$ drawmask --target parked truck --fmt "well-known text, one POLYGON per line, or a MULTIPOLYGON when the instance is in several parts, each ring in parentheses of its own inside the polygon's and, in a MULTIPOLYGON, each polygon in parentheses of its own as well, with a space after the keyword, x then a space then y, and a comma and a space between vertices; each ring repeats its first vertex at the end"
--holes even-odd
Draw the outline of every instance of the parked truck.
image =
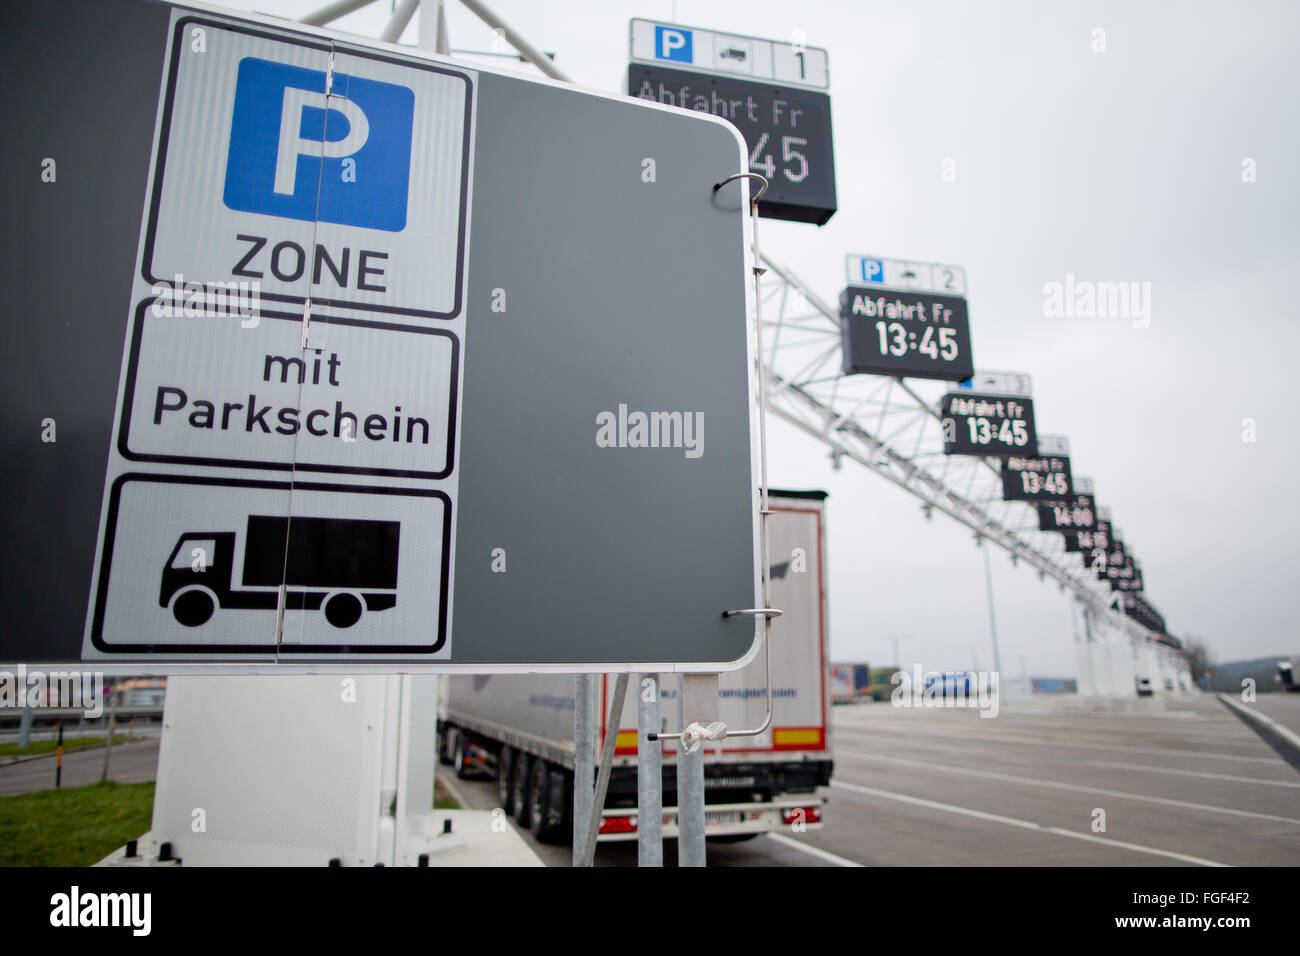
POLYGON ((871 667, 870 672, 870 680, 867 691, 872 701, 883 701, 890 700, 895 689, 899 685, 901 678, 896 680, 896 676, 901 672, 899 667, 871 667))
POLYGON ((1300 692, 1300 656, 1280 661, 1277 666, 1278 670, 1276 677, 1286 692, 1300 692))
MULTIPOLYGON (((829 784, 832 770, 829 733, 824 508, 825 492, 770 492, 771 605, 786 612, 772 623, 773 721, 760 737, 728 739, 705 750, 706 835, 736 840, 771 831, 821 828, 825 799, 817 790, 829 784)), ((439 757, 462 777, 496 777, 499 805, 544 842, 563 842, 571 838, 576 684, 574 675, 457 675, 446 678, 440 698, 439 757)), ((615 754, 598 841, 635 840, 637 833, 637 745, 661 746, 663 765, 663 836, 677 836, 676 741, 638 742, 635 707, 640 675, 633 675, 617 736, 615 754)), ((761 651, 753 662, 720 677, 721 719, 733 729, 759 726, 767 710, 765 656, 761 651)), ((662 731, 680 730, 677 678, 663 674, 659 685, 662 731)), ((598 679, 597 756, 609 713, 612 678, 598 679)))

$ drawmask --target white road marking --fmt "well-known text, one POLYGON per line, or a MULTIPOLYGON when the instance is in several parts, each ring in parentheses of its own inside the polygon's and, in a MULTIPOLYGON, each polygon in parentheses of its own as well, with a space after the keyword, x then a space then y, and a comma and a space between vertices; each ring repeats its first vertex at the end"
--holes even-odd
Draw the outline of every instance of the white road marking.
POLYGON ((1249 720, 1267 727, 1293 747, 1300 751, 1300 736, 1267 715, 1258 710, 1246 706, 1226 694, 1220 693, 1218 698, 1236 712, 1244 716, 1249 720))
POLYGON ((767 835, 768 839, 782 845, 803 851, 833 865, 844 867, 862 867, 862 864, 779 833, 769 832, 767 835))
POLYGON ((1190 809, 1279 822, 1300 826, 1300 819, 1141 794, 1059 782, 1002 773, 941 765, 931 762, 926 762, 863 752, 847 753, 837 749, 836 758, 843 756, 864 761, 877 760, 904 764, 931 771, 1003 780, 1011 782, 1062 790, 1090 793, 1113 797, 1180 807, 1190 809))
POLYGON ((458 804, 461 809, 472 809, 470 804, 456 785, 451 782, 455 772, 438 772, 436 769, 435 773, 438 785, 446 789, 449 794, 458 804))
POLYGON ((1010 817, 872 788, 832 779, 831 786, 863 794, 902 802, 927 808, 1021 828, 1038 831, 1126 850, 1160 856, 1207 867, 1227 867, 1227 864, 1175 852, 1087 834, 1010 817))
POLYGON ((1089 761, 1089 765, 1095 766, 1128 769, 1157 773, 1161 773, 1264 785, 1300 789, 1300 783, 1265 779, 1247 776, 1221 774, 1209 772, 1183 770, 1105 761, 1089 761))
MULTIPOLYGON (((1274 756, 1265 757, 1175 749, 1071 742, 998 734, 977 738, 983 742, 1007 742, 1024 743, 1055 748, 1079 748, 1202 758, 1225 759, 1266 763, 1276 765, 1281 758, 1274 756)), ((922 730, 900 727, 873 727, 868 728, 862 727, 836 727, 834 732, 856 731, 866 734, 879 730, 914 736, 929 736, 942 738, 971 740, 972 736, 968 734, 922 730)))

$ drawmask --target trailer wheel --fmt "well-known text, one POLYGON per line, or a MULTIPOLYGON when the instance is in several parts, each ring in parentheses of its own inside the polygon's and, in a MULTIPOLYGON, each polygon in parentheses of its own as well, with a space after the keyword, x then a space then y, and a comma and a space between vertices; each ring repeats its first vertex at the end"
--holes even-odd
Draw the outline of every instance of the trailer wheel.
POLYGON ((363 606, 358 596, 348 593, 339 593, 329 597, 325 604, 324 610, 326 618, 331 625, 341 629, 352 627, 360 618, 363 610, 363 606))
POLYGON ((178 622, 187 627, 197 627, 209 620, 214 613, 216 604, 211 594, 203 588, 194 587, 183 591, 172 602, 172 612, 178 622))
POLYGON ((512 747, 503 744, 498 755, 497 766, 497 792, 499 805, 507 816, 513 815, 515 809, 512 778, 515 763, 517 759, 517 753, 512 747))
POLYGON ((531 822, 529 792, 530 774, 532 762, 536 759, 521 750, 516 756, 512 770, 512 800, 514 804, 514 815, 516 820, 521 827, 528 828, 531 822))
POLYGON ((445 759, 447 764, 453 766, 457 765, 457 754, 463 750, 463 736, 459 728, 453 727, 447 731, 445 739, 445 759))
POLYGON ((539 758, 535 760, 530 780, 530 827, 539 842, 546 844, 561 842, 565 835, 565 810, 567 790, 564 771, 539 758))
POLYGON ((466 763, 466 754, 469 744, 468 736, 457 730, 453 731, 454 737, 453 766, 457 778, 463 780, 472 778, 475 774, 473 768, 466 763))

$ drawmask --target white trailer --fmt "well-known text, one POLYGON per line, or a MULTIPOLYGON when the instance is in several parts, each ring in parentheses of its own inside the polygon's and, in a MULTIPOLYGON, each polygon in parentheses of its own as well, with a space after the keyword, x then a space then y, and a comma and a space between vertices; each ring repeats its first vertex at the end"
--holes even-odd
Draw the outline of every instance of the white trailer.
MULTIPOLYGON (((759 737, 728 739, 705 750, 706 835, 739 839, 769 831, 821 828, 825 799, 817 790, 829 784, 832 770, 828 694, 828 632, 825 566, 824 491, 770 492, 771 605, 786 612, 772 623, 773 722, 759 737)), ((572 779, 574 760, 575 679, 574 675, 452 675, 440 695, 439 754, 461 777, 496 776, 501 807, 545 842, 565 842, 572 833, 572 779)), ((629 692, 620 725, 599 841, 635 840, 637 832, 636 693, 629 692)), ((761 725, 767 707, 765 657, 761 652, 751 664, 720 676, 721 719, 734 730, 761 725)), ((676 781, 676 741, 661 741, 663 760, 663 836, 677 836, 676 781)), ((663 731, 680 730, 677 679, 665 674, 659 688, 663 731)), ((610 678, 600 679, 597 760, 609 709, 610 678)))

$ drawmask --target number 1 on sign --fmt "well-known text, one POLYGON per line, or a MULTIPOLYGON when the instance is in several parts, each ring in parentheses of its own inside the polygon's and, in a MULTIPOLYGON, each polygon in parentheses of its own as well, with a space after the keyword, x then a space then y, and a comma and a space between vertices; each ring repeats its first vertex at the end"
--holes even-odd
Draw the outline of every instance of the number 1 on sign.
POLYGON ((892 354, 900 357, 907 352, 907 333, 905 327, 900 323, 886 323, 882 320, 875 323, 880 339, 880 355, 892 354), (887 338, 891 332, 894 337, 892 347, 887 338))

